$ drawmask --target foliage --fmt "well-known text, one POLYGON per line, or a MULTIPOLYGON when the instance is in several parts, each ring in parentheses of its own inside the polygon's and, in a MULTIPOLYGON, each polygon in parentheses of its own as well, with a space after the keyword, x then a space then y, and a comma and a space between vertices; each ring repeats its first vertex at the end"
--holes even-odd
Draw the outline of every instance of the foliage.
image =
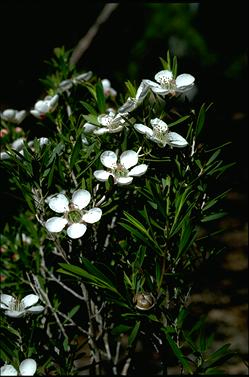
MULTIPOLYGON (((2 125, 9 131, 2 139, 9 157, 0 161, 10 189, 18 198, 14 216, 5 225, 2 237, 2 291, 22 297, 33 291, 45 306, 43 313, 22 318, 2 318, 2 360, 17 367, 22 359, 32 357, 37 361, 39 374, 77 374, 81 369, 90 374, 136 374, 134 356, 140 341, 144 345, 149 338, 151 349, 159 354, 162 373, 166 373, 168 362, 173 360, 184 374, 221 374, 219 367, 234 354, 227 345, 210 352, 213 337, 205 333, 205 321, 202 317, 189 329, 188 299, 195 280, 195 273, 203 263, 216 256, 219 250, 211 249, 202 233, 205 225, 225 216, 220 204, 228 191, 218 192, 217 182, 231 165, 224 165, 221 155, 226 145, 206 145, 201 136, 207 122, 211 105, 203 104, 200 109, 192 109, 187 97, 182 102, 174 92, 162 97, 150 89, 132 112, 122 113, 120 119, 126 123, 120 131, 101 134, 86 131, 85 124, 90 123, 98 130, 101 126, 100 114, 118 113, 118 109, 129 96, 134 98, 139 89, 130 82, 126 82, 126 93, 115 96, 108 95, 100 78, 81 75, 68 62, 71 54, 63 49, 55 49, 55 57, 50 61, 51 73, 42 81, 51 97, 58 94, 58 104, 55 110, 36 120, 37 126, 48 140, 42 145, 38 136, 31 142, 28 130, 20 151, 10 147, 16 137, 13 124, 2 117, 2 125), (48 231, 47 220, 55 214, 49 204, 52 195, 63 193, 69 198, 78 190, 88 190, 94 207, 102 210, 101 220, 89 223, 83 237, 70 238, 65 230, 54 232, 48 231), (119 155, 128 149, 138 153, 139 164, 148 166, 146 174, 135 176, 130 185, 118 185, 113 174, 103 182, 96 179, 95 171, 102 168, 100 156, 105 151, 112 151, 119 155), (180 132, 189 143, 183 148, 175 148, 169 145, 164 148, 135 131, 134 124, 148 124, 155 118, 163 120, 171 131, 180 132), (139 303, 141 293, 144 301, 139 303)), ((177 59, 169 54, 160 60, 164 69, 172 70, 175 79, 177 75, 177 59)), ((68 207, 67 222, 72 221, 68 207)))

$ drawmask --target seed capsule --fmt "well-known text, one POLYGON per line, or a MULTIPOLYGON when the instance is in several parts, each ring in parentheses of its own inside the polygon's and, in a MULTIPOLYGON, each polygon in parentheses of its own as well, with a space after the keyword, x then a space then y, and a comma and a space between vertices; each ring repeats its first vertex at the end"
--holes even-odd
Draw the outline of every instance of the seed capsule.
POLYGON ((152 293, 148 292, 139 292, 135 294, 133 298, 133 303, 134 303, 136 308, 140 310, 149 310, 155 306, 156 300, 152 293))

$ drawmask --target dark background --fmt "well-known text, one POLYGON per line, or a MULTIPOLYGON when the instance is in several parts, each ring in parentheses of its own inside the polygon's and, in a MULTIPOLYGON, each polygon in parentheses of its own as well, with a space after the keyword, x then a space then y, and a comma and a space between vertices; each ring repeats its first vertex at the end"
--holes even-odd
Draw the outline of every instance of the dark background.
MULTIPOLYGON (((244 0, 232 2, 170 3, 121 3, 102 26, 89 48, 77 65, 79 71, 91 70, 102 78, 109 78, 114 88, 119 91, 123 91, 125 87, 124 82, 129 79, 139 84, 141 79, 145 78, 153 80, 155 73, 162 69, 159 56, 166 58, 166 53, 169 48, 178 58, 178 73, 189 73, 196 77, 197 93, 193 100, 193 107, 197 108, 204 102, 214 104, 208 113, 203 141, 213 147, 231 141, 230 145, 224 149, 223 155, 226 162, 237 162, 217 184, 217 193, 223 187, 232 189, 224 204, 229 216, 218 225, 225 231, 218 240, 226 249, 226 254, 221 256, 217 265, 213 267, 211 279, 208 271, 204 271, 198 287, 191 298, 195 315, 199 315, 203 312, 208 312, 210 325, 218 324, 216 331, 221 341, 228 340, 235 344, 235 348, 243 355, 248 352, 247 340, 247 277, 248 171, 248 73, 247 65, 248 55, 248 2, 244 0)), ((79 1, 56 2, 32 1, 0 1, 0 40, 1 52, 0 65, 0 110, 7 108, 30 109, 39 98, 43 96, 43 88, 39 79, 44 78, 48 70, 48 65, 44 62, 52 57, 54 48, 63 46, 67 49, 73 49, 91 26, 103 8, 104 3, 79 1)), ((3 222, 7 221, 15 210, 8 198, 8 190, 5 186, 1 198, 1 215, 3 222)), ((229 374, 247 374, 245 367, 239 361, 229 368, 229 374)))

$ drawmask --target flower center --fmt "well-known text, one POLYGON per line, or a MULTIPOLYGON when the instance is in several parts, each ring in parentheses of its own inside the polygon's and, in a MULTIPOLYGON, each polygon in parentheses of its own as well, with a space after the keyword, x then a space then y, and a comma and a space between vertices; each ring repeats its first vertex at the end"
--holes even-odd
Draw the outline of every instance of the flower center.
POLYGON ((72 209, 74 210, 70 210, 67 214, 67 218, 70 223, 78 223, 80 222, 82 218, 82 214, 80 210, 72 209))
POLYGON ((115 119, 115 117, 110 117, 110 120, 108 122, 107 127, 112 130, 114 130, 121 126, 124 121, 123 119, 119 120, 120 119, 115 119))
POLYGON ((163 142, 167 139, 168 131, 168 127, 165 125, 157 125, 153 127, 153 135, 157 140, 161 140, 163 142))
POLYGON ((159 125, 155 125, 153 128, 154 133, 156 134, 160 134, 164 135, 168 133, 168 127, 167 125, 163 125, 157 124, 159 125))
POLYGON ((126 177, 129 172, 122 164, 117 164, 112 170, 113 174, 117 177, 126 177))
POLYGON ((169 91, 173 90, 172 91, 176 89, 176 83, 175 79, 171 79, 166 77, 161 77, 159 80, 159 82, 162 88, 164 89, 168 89, 169 91))
POLYGON ((13 298, 9 304, 9 310, 14 311, 22 311, 24 310, 24 306, 23 303, 22 303, 18 300, 13 298))

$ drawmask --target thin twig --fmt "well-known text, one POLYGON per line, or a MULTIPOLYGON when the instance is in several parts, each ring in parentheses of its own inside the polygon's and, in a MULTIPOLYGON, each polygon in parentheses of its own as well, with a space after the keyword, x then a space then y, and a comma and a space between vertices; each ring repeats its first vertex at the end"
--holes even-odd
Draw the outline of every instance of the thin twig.
POLYGON ((108 334, 106 331, 104 335, 103 334, 103 339, 105 347, 107 358, 108 360, 112 360, 112 356, 110 350, 108 335, 108 334))
POLYGON ((113 374, 116 375, 117 375, 117 366, 119 358, 120 350, 121 342, 119 341, 117 341, 116 347, 116 351, 114 359, 113 374))
POLYGON ((71 325, 76 326, 78 330, 79 330, 86 335, 88 335, 88 331, 83 329, 82 327, 78 325, 69 317, 63 313, 56 309, 56 312, 65 319, 70 322, 71 325))
POLYGON ((92 42, 93 39, 98 32, 99 28, 103 23, 107 21, 111 14, 117 7, 120 4, 116 3, 107 3, 102 10, 97 18, 95 22, 84 36, 78 43, 73 52, 70 59, 70 64, 73 65, 77 63, 89 47, 92 42))
POLYGON ((51 277, 47 279, 50 280, 57 282, 60 285, 66 290, 68 291, 73 295, 79 299, 84 301, 84 297, 80 295, 76 292, 67 286, 63 283, 57 278, 56 278, 54 274, 47 269, 46 270, 46 271, 49 275, 51 277))
POLYGON ((87 307, 87 308, 89 320, 88 326, 89 324, 88 333, 88 341, 91 351, 93 357, 95 362, 96 374, 96 375, 100 375, 100 368, 99 364, 100 360, 100 353, 98 348, 94 341, 95 337, 95 333, 93 323, 91 317, 92 319, 92 311, 91 304, 86 286, 82 283, 81 284, 82 294, 83 294, 87 307))
POLYGON ((62 333, 67 340, 68 337, 58 316, 50 301, 50 300, 46 292, 42 289, 38 279, 33 273, 32 276, 36 286, 39 287, 38 289, 40 293, 39 297, 40 296, 41 296, 51 311, 62 333))
POLYGON ((128 358, 127 358, 126 362, 121 372, 121 375, 125 375, 126 376, 128 372, 129 367, 131 362, 131 357, 130 357, 128 358))

